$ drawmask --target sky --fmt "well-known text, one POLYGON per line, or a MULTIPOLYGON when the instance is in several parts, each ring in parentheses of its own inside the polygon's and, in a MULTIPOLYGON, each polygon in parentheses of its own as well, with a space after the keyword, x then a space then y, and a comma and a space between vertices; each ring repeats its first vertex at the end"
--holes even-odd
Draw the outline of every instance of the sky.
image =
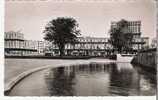
POLYGON ((121 2, 116 0, 116 2, 104 2, 96 2, 98 3, 90 2, 53 2, 53 0, 36 0, 28 1, 28 2, 24 0, 16 2, 14 1, 9 1, 5 3, 5 31, 20 31, 24 34, 25 38, 25 39, 32 40, 43 40, 44 35, 43 31, 46 25, 49 21, 58 17, 72 17, 76 19, 79 25, 79 29, 81 30, 81 36, 102 37, 108 37, 109 35, 108 30, 109 32, 111 20, 112 21, 118 21, 122 19, 125 19, 129 21, 135 21, 140 20, 142 23, 141 32, 142 30, 142 36, 153 38, 156 36, 156 24, 155 26, 156 20, 156 10, 155 3, 151 0, 133 0, 135 2, 130 2, 131 0, 129 0, 125 2, 121 2))

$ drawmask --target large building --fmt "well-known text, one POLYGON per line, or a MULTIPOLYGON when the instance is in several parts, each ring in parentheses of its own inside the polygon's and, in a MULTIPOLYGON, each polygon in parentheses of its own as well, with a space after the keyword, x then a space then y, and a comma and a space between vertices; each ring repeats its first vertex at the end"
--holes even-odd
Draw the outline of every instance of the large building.
MULTIPOLYGON (((127 30, 124 30, 125 32, 133 34, 132 46, 133 52, 137 53, 135 52, 137 52, 145 46, 149 45, 149 38, 147 37, 141 37, 141 33, 142 35, 141 30, 141 21, 130 21, 126 22, 128 23, 126 28, 125 29, 127 30)), ((118 22, 111 22, 111 28, 115 28, 119 26, 118 22)))
MULTIPOLYGON (((134 38, 139 38, 141 34, 141 21, 128 21, 127 24, 128 22, 127 28, 128 29, 124 31, 128 31, 126 32, 131 33, 134 35, 134 38)), ((111 28, 114 28, 119 26, 120 24, 117 23, 119 22, 114 21, 112 22, 111 23, 111 28)))
POLYGON ((34 52, 38 51, 33 47, 29 47, 31 46, 29 41, 25 41, 24 39, 24 35, 22 33, 18 32, 9 31, 11 32, 6 32, 5 35, 5 55, 22 55, 29 54, 33 52, 34 52))
MULTIPOLYGON (((77 55, 75 56, 80 55, 85 56, 89 55, 94 56, 107 55, 107 53, 111 53, 109 52, 113 49, 111 45, 109 44, 108 39, 109 38, 105 38, 89 37, 78 37, 77 42, 72 45, 73 44, 66 44, 65 47, 65 51, 64 51, 66 55, 77 55)), ((52 47, 51 50, 53 52, 50 52, 54 55, 59 55, 59 51, 57 46, 53 44, 51 47, 52 47)))
POLYGON ((26 40, 25 41, 24 36, 23 34, 19 32, 9 31, 10 32, 5 32, 5 55, 11 55, 9 56, 13 55, 20 56, 37 55, 41 55, 45 53, 44 52, 45 45, 47 42, 40 41, 26 40))

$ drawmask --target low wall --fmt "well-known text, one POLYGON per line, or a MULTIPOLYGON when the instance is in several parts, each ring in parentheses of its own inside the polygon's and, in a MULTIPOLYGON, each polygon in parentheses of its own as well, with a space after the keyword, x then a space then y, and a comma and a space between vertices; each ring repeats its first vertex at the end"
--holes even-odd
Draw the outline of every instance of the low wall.
POLYGON ((157 62, 157 55, 156 48, 152 49, 144 50, 141 51, 136 55, 132 61, 132 64, 138 64, 144 66, 142 67, 146 67, 152 69, 156 69, 157 64, 156 66, 157 62))
POLYGON ((104 58, 109 59, 117 60, 116 59, 116 55, 109 55, 107 56, 61 56, 63 57, 57 56, 5 56, 5 58, 11 58, 15 59, 13 58, 18 59, 84 59, 97 58, 101 58, 106 59, 104 58))
POLYGON ((11 58, 15 59, 13 58, 19 59, 17 58, 22 59, 89 59, 92 57, 88 56, 62 56, 64 57, 56 56, 5 56, 5 58, 11 58))

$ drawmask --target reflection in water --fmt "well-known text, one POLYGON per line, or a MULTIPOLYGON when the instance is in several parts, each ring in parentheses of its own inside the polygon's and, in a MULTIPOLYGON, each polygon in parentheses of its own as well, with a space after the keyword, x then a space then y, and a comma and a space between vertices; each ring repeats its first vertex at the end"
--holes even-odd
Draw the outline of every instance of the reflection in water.
POLYGON ((54 95, 65 96, 69 96, 73 95, 74 91, 72 86, 73 84, 73 80, 75 76, 75 73, 73 71, 69 72, 68 71, 66 72, 64 67, 59 67, 61 68, 54 69, 50 71, 54 73, 50 73, 49 78, 48 75, 46 80, 48 84, 49 88, 48 87, 50 94, 50 95, 54 95))
POLYGON ((112 63, 108 64, 90 63, 92 64, 87 64, 68 66, 63 66, 58 68, 50 69, 49 69, 45 75, 45 79, 50 95, 61 96, 93 96, 120 95, 124 96, 133 95, 155 95, 156 89, 155 91, 156 85, 156 75, 151 75, 151 73, 143 71, 143 70, 136 66, 133 67, 131 64, 127 63, 112 63))
MULTIPOLYGON (((139 92, 139 83, 138 85, 139 80, 136 78, 140 77, 138 75, 131 66, 131 64, 126 63, 122 64, 118 63, 116 66, 116 63, 114 67, 113 65, 112 72, 109 74, 111 74, 110 77, 111 75, 110 82, 110 87, 109 92, 113 94, 123 95, 125 96, 132 95, 134 95, 132 94, 137 92, 136 90, 135 92, 131 90, 137 89, 139 92)), ((137 93, 136 95, 138 95, 137 93)))

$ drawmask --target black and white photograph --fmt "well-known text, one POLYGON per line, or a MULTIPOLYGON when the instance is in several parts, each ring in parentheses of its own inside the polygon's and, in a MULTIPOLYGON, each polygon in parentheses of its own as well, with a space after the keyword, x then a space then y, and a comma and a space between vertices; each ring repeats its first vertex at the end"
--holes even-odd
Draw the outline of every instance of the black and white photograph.
POLYGON ((156 29, 157 21, 157 0, 84 0, 9 0, 5 0, 4 21, 4 81, 3 79, 4 86, 4 97, 24 97, 33 96, 37 97, 41 96, 48 97, 86 97, 90 96, 97 97, 116 97, 121 96, 126 97, 143 96, 148 97, 152 96, 156 97, 157 92, 157 40, 158 42, 157 35, 158 30, 156 29))

